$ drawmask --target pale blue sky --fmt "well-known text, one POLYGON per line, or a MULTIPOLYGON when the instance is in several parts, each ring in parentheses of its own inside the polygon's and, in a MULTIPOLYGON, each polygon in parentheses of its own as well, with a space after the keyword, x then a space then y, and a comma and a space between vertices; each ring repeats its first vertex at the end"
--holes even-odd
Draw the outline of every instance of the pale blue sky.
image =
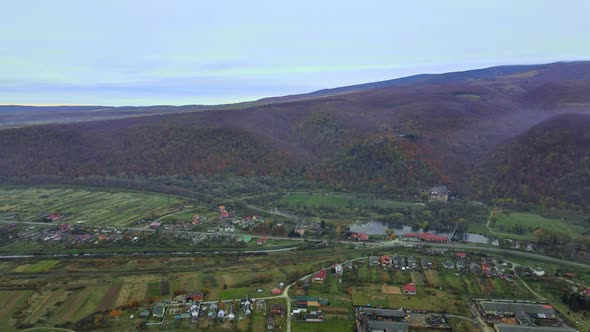
POLYGON ((202 104, 227 103, 388 79, 422 73, 436 73, 505 64, 521 64, 590 59, 590 1, 497 0, 425 1, 366 0, 360 1, 283 0, 279 1, 171 0, 154 1, 141 0, 3 0, 0 12, 0 104, 99 104, 103 105, 202 104))

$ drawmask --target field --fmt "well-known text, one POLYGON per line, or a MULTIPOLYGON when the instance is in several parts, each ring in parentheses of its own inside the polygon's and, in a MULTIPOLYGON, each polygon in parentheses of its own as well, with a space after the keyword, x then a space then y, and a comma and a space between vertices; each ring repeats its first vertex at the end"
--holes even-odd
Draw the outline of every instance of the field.
POLYGON ((404 202, 398 201, 363 198, 358 198, 352 195, 319 193, 306 194, 300 193, 293 193, 287 195, 278 202, 281 204, 288 205, 298 205, 318 207, 331 207, 335 208, 350 207, 368 208, 375 207, 393 208, 411 206, 416 203, 410 202, 404 202))
POLYGON ((0 317, 3 317, 0 320, 0 331, 9 331, 16 330, 9 323, 8 325, 8 320, 12 317, 13 313, 20 307, 33 292, 31 291, 0 291, 0 303, 3 303, 0 307, 0 317))
POLYGON ((14 271, 17 272, 32 273, 47 272, 53 267, 61 261, 57 260, 45 260, 32 264, 26 264, 18 266, 14 271))
POLYGON ((87 224, 96 225, 110 225, 114 226, 131 225, 142 219, 153 219, 179 210, 184 200, 178 197, 155 193, 126 191, 111 191, 107 189, 92 188, 60 187, 53 188, 47 187, 0 187, 0 220, 6 220, 7 216, 13 218, 10 220, 31 222, 38 221, 41 215, 52 213, 58 213, 65 216, 64 221, 71 223, 78 221, 83 221, 87 224))
POLYGON ((503 213, 497 213, 496 216, 497 219, 493 227, 494 232, 500 235, 505 234, 510 237, 520 237, 524 239, 533 239, 533 233, 536 228, 545 228, 555 231, 564 232, 570 236, 575 237, 581 231, 580 227, 576 226, 577 220, 572 220, 557 218, 548 218, 537 214, 526 212, 512 212, 507 215, 503 213), (520 226, 524 229, 522 234, 515 234, 513 230, 515 226, 520 226))

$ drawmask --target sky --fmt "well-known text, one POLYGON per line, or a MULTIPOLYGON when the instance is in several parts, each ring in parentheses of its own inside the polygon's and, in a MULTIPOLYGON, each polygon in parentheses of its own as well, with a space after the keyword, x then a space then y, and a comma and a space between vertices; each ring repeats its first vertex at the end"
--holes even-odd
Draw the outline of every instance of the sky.
POLYGON ((590 1, 494 0, 397 1, 393 0, 334 1, 311 0, 160 0, 51 0, 4 0, 0 12, 0 104, 49 105, 171 105, 231 103, 389 79, 424 73, 438 73, 510 64, 528 64, 590 59, 590 1))

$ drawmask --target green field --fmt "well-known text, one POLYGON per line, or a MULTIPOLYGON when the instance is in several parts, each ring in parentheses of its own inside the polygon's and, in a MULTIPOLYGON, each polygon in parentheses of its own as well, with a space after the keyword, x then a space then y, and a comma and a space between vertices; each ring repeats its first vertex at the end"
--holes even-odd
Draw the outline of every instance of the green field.
POLYGON ((39 221, 41 215, 52 213, 58 213, 65 216, 63 221, 71 223, 78 221, 83 221, 87 224, 96 225, 132 225, 142 219, 154 219, 172 212, 181 210, 184 199, 179 197, 156 193, 113 190, 99 188, 77 187, 68 188, 62 187, 53 188, 45 187, 0 187, 0 220, 8 220, 32 222, 39 221))
POLYGON ((38 262, 34 264, 25 264, 20 266, 15 269, 15 272, 36 273, 49 271, 49 270, 61 261, 57 260, 44 260, 38 262))
POLYGON ((319 207, 330 207, 337 208, 348 207, 369 208, 373 207, 384 208, 396 208, 416 205, 412 202, 405 202, 389 200, 373 199, 356 197, 352 195, 319 193, 306 194, 300 193, 293 193, 287 195, 280 200, 279 203, 285 205, 297 205, 319 207))
POLYGON ((525 239, 534 239, 533 233, 535 229, 542 228, 565 233, 573 237, 580 233, 581 227, 577 226, 578 220, 573 220, 554 218, 548 218, 537 214, 526 212, 512 212, 508 214, 500 213, 496 213, 496 221, 493 225, 493 231, 499 235, 505 234, 506 236, 515 238, 518 237, 525 239), (523 227, 523 234, 516 234, 512 231, 516 225, 523 227))

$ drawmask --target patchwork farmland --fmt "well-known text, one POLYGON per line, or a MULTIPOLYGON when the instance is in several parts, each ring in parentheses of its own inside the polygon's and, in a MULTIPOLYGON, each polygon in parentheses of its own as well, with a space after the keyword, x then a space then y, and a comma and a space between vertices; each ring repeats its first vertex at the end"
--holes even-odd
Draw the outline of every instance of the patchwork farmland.
POLYGON ((54 213, 64 215, 63 221, 70 223, 81 221, 88 225, 122 226, 132 225, 143 219, 153 219, 182 209, 182 204, 186 199, 173 196, 155 193, 128 191, 112 191, 100 188, 67 188, 61 187, 57 188, 41 187, 28 188, 18 187, 0 187, 0 218, 10 217, 10 220, 32 222, 40 220, 43 215, 54 213))

